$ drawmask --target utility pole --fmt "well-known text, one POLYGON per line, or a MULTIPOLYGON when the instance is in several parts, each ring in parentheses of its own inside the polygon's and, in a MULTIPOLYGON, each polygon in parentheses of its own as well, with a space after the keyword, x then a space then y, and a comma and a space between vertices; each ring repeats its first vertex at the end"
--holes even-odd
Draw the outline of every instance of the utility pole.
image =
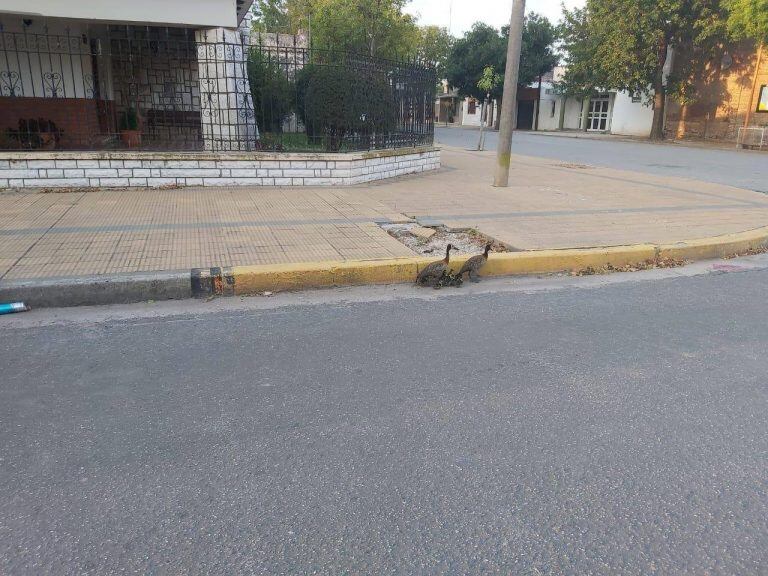
MULTIPOLYGON (((748 107, 746 112, 743 126, 745 130, 749 127, 752 113, 757 106, 755 101, 757 94, 758 79, 763 53, 765 48, 763 43, 761 43, 758 49, 752 85, 752 92, 750 98, 748 107)), ((738 144, 742 144, 740 141, 738 144)))
POLYGON ((525 0, 513 0, 507 54, 502 102, 500 126, 497 154, 497 162, 494 179, 494 186, 507 188, 508 184, 511 158, 511 146, 514 126, 521 50, 525 8, 525 0))

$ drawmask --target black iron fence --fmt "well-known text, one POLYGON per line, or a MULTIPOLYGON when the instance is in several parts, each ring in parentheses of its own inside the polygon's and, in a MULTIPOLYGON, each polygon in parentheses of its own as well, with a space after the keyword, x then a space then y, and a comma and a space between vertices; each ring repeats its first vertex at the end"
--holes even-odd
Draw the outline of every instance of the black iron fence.
POLYGON ((248 62, 248 70, 257 123, 261 132, 261 147, 277 150, 309 150, 346 151, 393 148, 433 144, 436 71, 418 63, 387 60, 344 51, 325 50, 260 44, 251 47, 248 62))
POLYGON ((0 148, 15 150, 55 149, 64 150, 136 149, 157 150, 197 150, 348 151, 424 145, 433 143, 434 94, 436 81, 434 70, 414 62, 388 61, 342 51, 314 50, 302 46, 252 45, 240 31, 198 31, 174 28, 107 26, 58 34, 35 34, 28 32, 0 32, 0 148))

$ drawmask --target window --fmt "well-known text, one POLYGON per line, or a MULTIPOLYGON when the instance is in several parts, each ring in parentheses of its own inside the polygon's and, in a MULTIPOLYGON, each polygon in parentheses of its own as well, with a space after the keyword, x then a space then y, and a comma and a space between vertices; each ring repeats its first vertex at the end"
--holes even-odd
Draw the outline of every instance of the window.
POLYGON ((636 92, 632 94, 631 99, 632 103, 641 103, 642 99, 640 92, 636 92))
POLYGON ((477 104, 476 100, 472 99, 470 99, 468 103, 468 115, 472 115, 476 114, 476 110, 477 104))
POLYGON ((768 112, 768 85, 762 85, 760 89, 757 108, 757 112, 768 112))

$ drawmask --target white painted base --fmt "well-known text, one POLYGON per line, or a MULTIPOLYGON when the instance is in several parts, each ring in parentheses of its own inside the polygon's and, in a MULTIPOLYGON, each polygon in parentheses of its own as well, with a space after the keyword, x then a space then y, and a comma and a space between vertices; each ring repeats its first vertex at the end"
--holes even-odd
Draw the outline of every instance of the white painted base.
POLYGON ((438 169, 440 165, 440 150, 432 147, 338 154, 294 153, 275 153, 147 152, 0 152, 0 188, 44 188, 202 186, 345 186, 438 169))

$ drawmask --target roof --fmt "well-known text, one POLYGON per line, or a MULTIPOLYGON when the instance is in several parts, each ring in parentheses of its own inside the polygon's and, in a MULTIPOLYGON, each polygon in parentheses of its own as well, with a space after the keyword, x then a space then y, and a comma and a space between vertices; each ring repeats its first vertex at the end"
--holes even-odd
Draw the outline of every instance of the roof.
POLYGON ((242 21, 246 14, 250 10, 253 0, 236 0, 237 18, 238 23, 242 22, 242 21))

